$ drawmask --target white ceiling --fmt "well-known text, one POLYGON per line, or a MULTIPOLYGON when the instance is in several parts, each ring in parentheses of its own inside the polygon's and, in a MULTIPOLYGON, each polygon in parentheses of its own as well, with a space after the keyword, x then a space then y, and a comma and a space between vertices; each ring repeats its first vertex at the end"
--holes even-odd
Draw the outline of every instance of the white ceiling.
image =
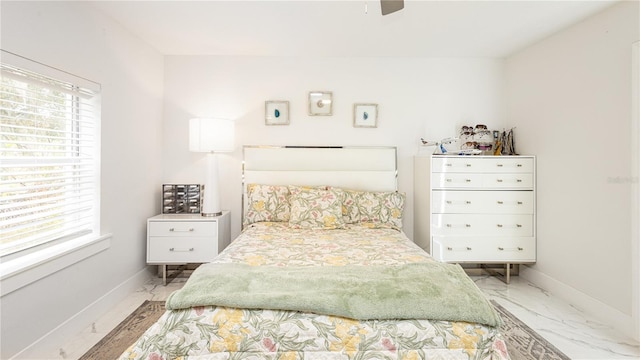
POLYGON ((543 1, 539 0, 527 1, 450 1, 405 0, 405 9, 382 17, 378 0, 295 0, 283 1, 261 0, 209 1, 100 1, 91 3, 97 8, 166 55, 243 55, 266 56, 328 56, 477 57, 504 57, 612 5, 616 1, 543 1))

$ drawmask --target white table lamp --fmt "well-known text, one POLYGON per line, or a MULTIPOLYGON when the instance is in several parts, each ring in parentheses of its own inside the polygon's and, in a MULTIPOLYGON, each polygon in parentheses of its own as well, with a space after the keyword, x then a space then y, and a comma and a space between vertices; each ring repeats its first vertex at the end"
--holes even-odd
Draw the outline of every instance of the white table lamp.
POLYGON ((216 153, 221 152, 232 152, 234 149, 234 121, 225 119, 203 118, 190 119, 189 128, 189 149, 193 152, 206 152, 208 165, 203 192, 202 207, 201 216, 218 216, 222 214, 220 203, 220 197, 218 173, 218 164, 216 153))

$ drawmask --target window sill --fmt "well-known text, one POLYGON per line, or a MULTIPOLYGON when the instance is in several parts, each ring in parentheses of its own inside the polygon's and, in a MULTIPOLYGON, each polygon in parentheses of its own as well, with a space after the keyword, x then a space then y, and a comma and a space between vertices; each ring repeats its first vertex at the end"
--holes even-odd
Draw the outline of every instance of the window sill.
POLYGON ((105 250, 110 247, 111 234, 96 236, 91 235, 68 241, 15 259, 0 263, 0 297, 4 296, 19 289, 67 267, 105 250))

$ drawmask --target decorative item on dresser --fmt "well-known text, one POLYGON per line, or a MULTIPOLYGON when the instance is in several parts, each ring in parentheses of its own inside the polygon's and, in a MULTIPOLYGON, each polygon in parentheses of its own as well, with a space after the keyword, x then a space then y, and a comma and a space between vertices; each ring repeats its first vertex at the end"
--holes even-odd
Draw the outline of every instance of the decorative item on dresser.
POLYGON ((201 184, 162 184, 162 214, 178 214, 182 213, 195 214, 199 214, 201 210, 201 184))
POLYGON ((173 215, 163 214, 152 217, 147 220, 147 265, 159 265, 163 278, 163 285, 167 284, 167 265, 176 265, 192 263, 205 263, 211 261, 230 244, 230 216, 228 211, 223 211, 222 215, 213 217, 203 217, 198 214, 193 215, 185 214, 173 215))
POLYGON ((455 263, 496 264, 504 264, 504 281, 509 284, 512 264, 534 263, 536 259, 535 167, 535 156, 440 156, 434 154, 431 158, 430 185, 431 255, 439 261, 455 263))

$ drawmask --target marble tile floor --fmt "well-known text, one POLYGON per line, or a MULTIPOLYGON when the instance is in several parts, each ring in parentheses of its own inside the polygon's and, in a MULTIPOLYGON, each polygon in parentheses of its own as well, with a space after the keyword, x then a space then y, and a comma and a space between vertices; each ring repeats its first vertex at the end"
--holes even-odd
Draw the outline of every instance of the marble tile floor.
MULTIPOLYGON (((490 299, 495 300, 572 359, 594 359, 603 360, 626 359, 640 359, 640 344, 617 333, 607 326, 596 321, 570 305, 556 298, 546 291, 518 277, 512 277, 509 286, 498 279, 488 276, 471 276, 476 283, 490 299)), ((82 355, 132 312, 145 300, 165 300, 171 292, 182 287, 187 278, 179 276, 164 287, 160 278, 154 278, 107 313, 86 329, 65 344, 54 354, 43 354, 42 359, 77 359, 82 355)))

